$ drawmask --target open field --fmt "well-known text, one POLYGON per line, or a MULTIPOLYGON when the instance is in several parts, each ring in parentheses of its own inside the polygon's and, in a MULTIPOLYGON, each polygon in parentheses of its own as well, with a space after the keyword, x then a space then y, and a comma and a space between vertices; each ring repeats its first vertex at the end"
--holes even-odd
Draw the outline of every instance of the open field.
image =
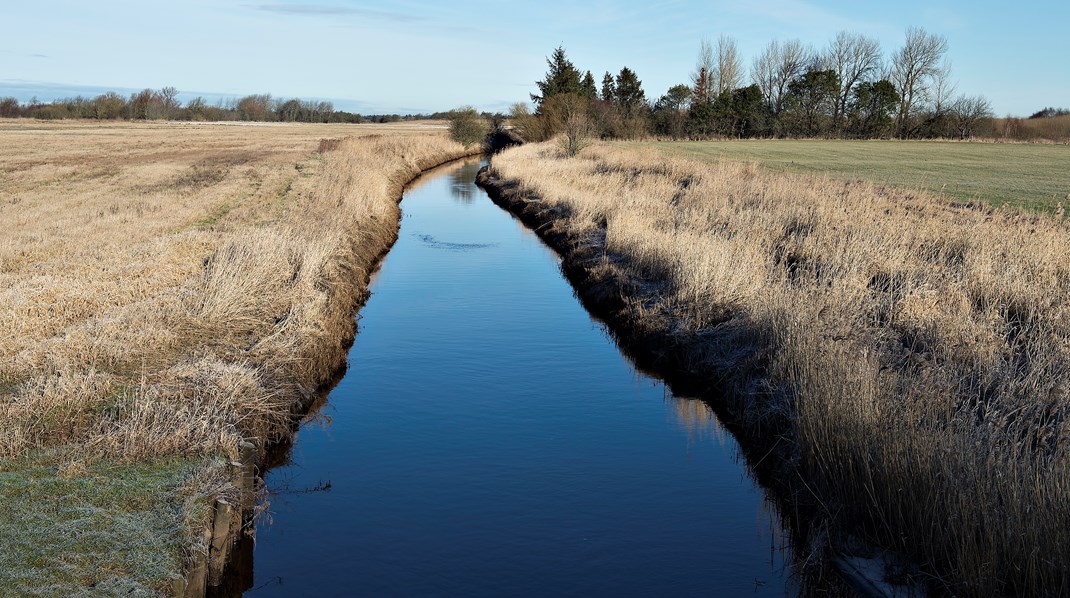
POLYGON ((1049 215, 958 206, 928 194, 880 187, 857 179, 778 172, 747 162, 684 158, 678 153, 603 143, 569 160, 554 146, 540 144, 507 150, 493 159, 494 172, 542 213, 557 210, 540 231, 572 239, 569 246, 592 255, 586 280, 625 280, 622 312, 635 329, 665 342, 653 351, 686 355, 688 372, 704 372, 711 384, 729 390, 724 402, 739 426, 768 438, 787 494, 817 510, 830 525, 811 541, 834 552, 857 550, 857 539, 908 555, 934 589, 960 595, 1066 595, 1070 589, 1070 405, 1070 223, 1049 215))
POLYGON ((763 140, 737 140, 733 141, 693 141, 657 142, 653 145, 671 154, 715 161, 722 159, 759 162, 770 171, 824 174, 840 179, 857 179, 914 190, 925 190, 959 203, 982 203, 1020 207, 1032 210, 1053 211, 1060 202, 1070 208, 1070 191, 1070 145, 973 143, 924 141, 763 140))
POLYGON ((21 515, 0 517, 0 587, 20 592, 71 593, 93 584, 134 584, 133 591, 169 590, 193 552, 206 550, 196 542, 210 499, 235 492, 218 470, 222 462, 240 459, 239 443, 253 440, 259 447, 289 435, 296 411, 345 359, 344 344, 354 331, 353 311, 365 297, 370 267, 396 236, 400 187, 422 170, 467 153, 436 125, 292 125, 256 126, 0 121, 0 444, 0 512, 21 515), (56 546, 109 529, 115 537, 96 539, 91 560, 75 546, 58 559, 56 546), (64 496, 62 509, 53 504, 58 492, 64 496))

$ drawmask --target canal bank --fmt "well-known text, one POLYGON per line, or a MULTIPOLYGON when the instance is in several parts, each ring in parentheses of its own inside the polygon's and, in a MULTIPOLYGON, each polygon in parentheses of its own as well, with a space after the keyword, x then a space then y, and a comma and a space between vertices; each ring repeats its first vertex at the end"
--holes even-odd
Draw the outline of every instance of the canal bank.
POLYGON ((258 527, 251 597, 337 591, 342 587, 369 593, 494 595, 528 593, 702 594, 711 592, 780 595, 802 591, 790 565, 794 553, 776 510, 740 461, 737 445, 702 401, 679 396, 621 355, 608 330, 582 308, 560 271, 560 259, 525 228, 516 225, 472 184, 478 164, 468 164, 421 179, 405 195, 400 237, 374 279, 345 374, 314 421, 299 431, 289 463, 267 473, 271 518, 258 527))
MULTIPOLYGON (((322 329, 340 331, 333 337, 321 333, 307 340, 300 352, 315 355, 305 367, 315 369, 314 383, 301 388, 289 404, 290 434, 274 440, 250 438, 240 444, 238 458, 218 465, 229 481, 227 489, 212 500, 205 526, 193 535, 199 549, 192 550, 185 576, 174 581, 172 588, 173 595, 191 598, 238 595, 247 588, 250 578, 253 518, 264 509, 262 475, 287 451, 299 424, 339 379, 346 364, 346 356, 356 331, 355 315, 369 297, 368 286, 378 266, 397 239, 400 210, 397 206, 406 187, 425 173, 446 164, 482 153, 479 148, 463 149, 458 144, 451 151, 431 152, 400 152, 394 172, 383 178, 383 198, 392 198, 394 211, 387 225, 373 221, 367 230, 357 231, 349 240, 352 246, 335 258, 343 280, 333 281, 330 294, 334 308, 330 310, 331 319, 320 323, 322 329)), ((388 140, 382 143, 383 152, 396 151, 388 140)), ((321 142, 321 151, 334 152, 340 144, 336 142, 324 149, 321 142)), ((338 198, 338 209, 345 209, 344 198, 338 198)), ((363 143, 367 140, 347 140, 348 144, 363 143)))
POLYGON ((847 530, 830 530, 821 500, 808 488, 793 447, 793 423, 787 398, 767 391, 763 379, 768 355, 750 351, 748 343, 732 344, 732 337, 745 338, 768 333, 748 329, 728 312, 699 332, 686 325, 684 310, 663 300, 667 280, 643 276, 633 257, 615 254, 606 248, 606 221, 591 229, 569 226, 573 215, 561 205, 549 205, 520 181, 502 178, 491 163, 477 174, 477 184, 502 208, 508 211, 561 256, 561 269, 585 307, 605 323, 620 346, 641 368, 656 372, 676 391, 704 399, 739 443, 747 468, 778 502, 794 547, 799 575, 807 592, 852 593, 869 596, 923 596, 927 592, 918 580, 917 566, 902 559, 899 555, 867 545, 847 530))

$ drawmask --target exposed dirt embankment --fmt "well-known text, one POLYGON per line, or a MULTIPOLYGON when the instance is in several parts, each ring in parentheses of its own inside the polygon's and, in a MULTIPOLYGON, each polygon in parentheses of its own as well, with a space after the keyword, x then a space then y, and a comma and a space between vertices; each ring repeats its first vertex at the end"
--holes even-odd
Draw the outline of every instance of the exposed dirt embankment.
POLYGON ((769 173, 752 164, 684 160, 635 149, 596 146, 568 159, 551 147, 539 145, 506 150, 478 180, 497 202, 516 215, 564 257, 563 269, 590 310, 604 319, 640 364, 664 374, 675 388, 712 398, 765 485, 781 496, 795 520, 798 542, 861 572, 872 567, 856 559, 870 545, 889 549, 872 555, 883 562, 898 552, 918 565, 903 571, 906 582, 960 595, 1054 595, 1070 592, 1070 441, 1070 229, 1064 219, 1021 212, 957 206, 932 196, 876 186, 863 181, 769 173))

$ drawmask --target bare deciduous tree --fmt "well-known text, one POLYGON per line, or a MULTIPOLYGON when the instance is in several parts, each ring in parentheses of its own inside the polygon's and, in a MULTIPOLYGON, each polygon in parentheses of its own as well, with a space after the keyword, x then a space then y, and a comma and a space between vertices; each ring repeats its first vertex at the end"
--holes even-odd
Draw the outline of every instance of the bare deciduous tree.
POLYGON ((991 105, 985 97, 979 96, 960 96, 951 106, 951 112, 955 121, 956 128, 960 138, 966 139, 972 136, 974 128, 980 121, 992 117, 991 105))
POLYGON ((168 86, 160 89, 158 93, 161 106, 161 116, 167 119, 174 118, 175 114, 180 106, 177 98, 179 91, 174 87, 168 86))
POLYGON ((588 99, 573 93, 557 94, 544 103, 544 113, 554 129, 562 134, 558 139, 558 144, 565 152, 571 158, 590 145, 595 135, 595 127, 589 115, 590 103, 588 99))
POLYGON ((834 117, 838 125, 842 126, 853 89, 859 83, 866 80, 880 70, 881 52, 879 42, 863 35, 840 31, 830 43, 824 55, 825 68, 832 70, 839 76, 840 88, 837 96, 834 117))
POLYGON ((930 95, 932 112, 934 117, 940 117, 945 115, 952 107, 952 98, 958 87, 957 82, 953 81, 951 75, 952 68, 950 59, 945 59, 941 65, 932 76, 932 82, 930 95))
POLYGON ((767 104, 776 116, 783 111, 790 83, 805 73, 808 67, 812 66, 814 53, 810 48, 796 38, 782 43, 774 40, 768 44, 764 51, 755 58, 752 68, 752 78, 762 91, 767 104))
POLYGON ((733 38, 725 34, 721 34, 718 38, 716 64, 714 75, 715 90, 717 95, 729 92, 741 86, 743 78, 743 65, 736 42, 733 38))
POLYGON ((900 94, 900 103, 895 126, 901 138, 909 133, 910 118, 916 109, 928 96, 935 76, 939 73, 942 59, 948 48, 946 37, 927 33, 924 29, 917 27, 907 28, 905 43, 892 57, 890 75, 900 94))
POLYGON ((772 107, 774 103, 774 92, 776 84, 776 58, 780 51, 778 40, 772 40, 764 50, 753 59, 751 70, 751 80, 762 91, 765 102, 772 107))
POLYGON ((708 38, 704 38, 701 43, 695 71, 691 76, 693 94, 696 104, 706 103, 714 97, 717 92, 716 85, 711 75, 716 68, 712 46, 708 38))

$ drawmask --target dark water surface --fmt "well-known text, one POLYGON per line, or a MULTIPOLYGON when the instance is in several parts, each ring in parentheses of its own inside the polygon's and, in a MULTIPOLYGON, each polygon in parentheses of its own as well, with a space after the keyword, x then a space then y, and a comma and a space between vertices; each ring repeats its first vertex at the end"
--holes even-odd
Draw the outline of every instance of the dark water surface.
POLYGON ((259 524, 254 556, 255 580, 247 596, 390 595, 780 595, 795 593, 781 554, 782 534, 777 518, 738 458, 736 445, 701 401, 673 397, 660 381, 636 371, 603 330, 583 309, 559 271, 557 256, 472 184, 478 164, 471 161, 426 175, 405 193, 400 237, 375 279, 349 359, 349 369, 318 416, 300 430, 289 464, 269 472, 271 523, 259 524))

